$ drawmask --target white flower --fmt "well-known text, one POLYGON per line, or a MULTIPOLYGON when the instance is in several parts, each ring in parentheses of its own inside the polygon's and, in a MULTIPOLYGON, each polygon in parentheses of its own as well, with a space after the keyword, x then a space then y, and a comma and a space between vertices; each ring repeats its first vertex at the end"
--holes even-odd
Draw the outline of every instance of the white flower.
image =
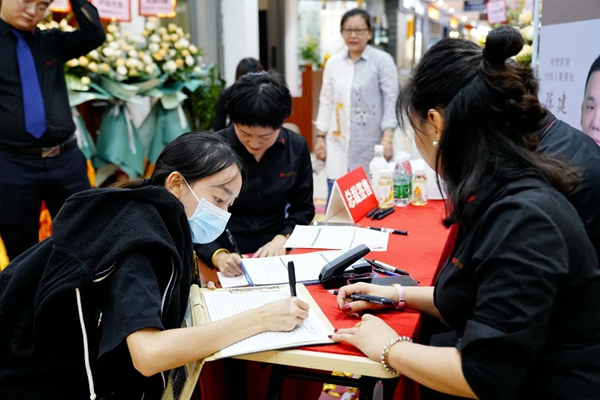
POLYGON ((178 41, 174 43, 174 47, 179 50, 180 49, 182 49, 184 47, 181 40, 178 41))
POLYGON ((153 74, 155 70, 155 64, 147 64, 145 68, 145 72, 148 74, 153 74))
POLYGON ((75 67, 79 66, 79 60, 75 58, 66 62, 67 66, 71 67, 75 67))
POLYGON ((527 44, 525 45, 524 45, 520 52, 517 55, 517 57, 520 56, 532 54, 532 46, 531 46, 527 44))
POLYGON ((186 65, 190 67, 194 65, 195 61, 193 57, 191 55, 187 55, 189 56, 185 57, 185 61, 186 65))
POLYGON ((192 55, 194 55, 198 52, 198 48, 193 44, 191 44, 188 48, 188 49, 192 55))
POLYGON ((90 85, 91 83, 91 79, 89 77, 85 76, 84 76, 82 77, 81 78, 81 83, 85 85, 90 85))
POLYGON ((111 49, 119 49, 120 47, 120 42, 115 41, 111 41, 108 45, 111 49))
POLYGON ((168 73, 172 73, 176 71, 177 67, 177 66, 175 62, 176 61, 170 60, 163 65, 163 70, 168 73))
POLYGON ((173 32, 170 36, 170 40, 174 43, 179 40, 180 36, 178 34, 174 33, 173 32))
POLYGON ((149 31, 152 31, 156 29, 156 25, 153 23, 149 21, 145 23, 145 29, 149 31))
POLYGON ((530 42, 533 41, 534 31, 534 30, 533 26, 530 25, 520 30, 521 34, 525 40, 530 41, 530 42))
POLYGON ((99 68, 98 64, 94 62, 90 62, 88 65, 88 69, 92 72, 95 73, 97 72, 99 68))
POLYGON ((168 56, 171 58, 175 57, 177 53, 177 51, 173 49, 169 49, 168 52, 168 56))
POLYGON ((182 38, 180 41, 182 44, 183 48, 188 48, 190 46, 190 42, 186 38, 182 38))
POLYGON ((164 27, 160 27, 158 31, 160 35, 166 34, 167 33, 167 29, 164 27))
POLYGON ((177 29, 177 25, 173 23, 169 23, 167 27, 169 32, 175 32, 177 29))
POLYGON ((128 58, 125 62, 125 66, 127 66, 129 68, 134 67, 138 64, 138 60, 134 58, 128 58))
POLYGON ((131 58, 137 58, 138 56, 138 55, 137 51, 133 50, 129 50, 128 52, 128 56, 131 58))
POLYGON ((118 31, 118 26, 115 24, 112 23, 108 25, 106 29, 109 33, 114 33, 118 31))
POLYGON ((150 42, 155 43, 160 43, 161 41, 161 37, 160 37, 156 34, 152 34, 154 35, 150 36, 150 42))
POLYGON ((116 71, 119 75, 126 76, 128 72, 127 68, 123 65, 117 67, 116 71))
POLYGON ((60 24, 58 24, 60 28, 63 28, 67 26, 68 25, 68 21, 66 19, 62 19, 59 23, 60 24))
POLYGON ((115 39, 114 35, 113 35, 109 33, 107 33, 106 36, 106 41, 109 42, 109 43, 114 41, 115 39))
POLYGON ((108 58, 112 58, 114 53, 113 49, 109 47, 106 47, 102 49, 102 51, 103 55, 108 58))
POLYGON ((193 71, 195 72, 193 73, 199 74, 202 72, 201 68, 199 66, 195 66, 197 67, 194 67, 193 71))
POLYGON ((531 11, 527 10, 524 10, 519 16, 519 23, 523 25, 527 25, 527 24, 531 23, 531 22, 533 18, 533 14, 531 11))
POLYGON ((152 64, 153 62, 153 61, 152 57, 148 54, 146 54, 143 58, 143 62, 147 64, 152 64))
POLYGON ((148 44, 148 49, 153 53, 158 51, 160 49, 160 45, 157 43, 153 43, 155 42, 148 44))
POLYGON ((88 52, 88 57, 92 59, 97 60, 99 59, 99 54, 97 50, 92 50, 89 54, 88 52))

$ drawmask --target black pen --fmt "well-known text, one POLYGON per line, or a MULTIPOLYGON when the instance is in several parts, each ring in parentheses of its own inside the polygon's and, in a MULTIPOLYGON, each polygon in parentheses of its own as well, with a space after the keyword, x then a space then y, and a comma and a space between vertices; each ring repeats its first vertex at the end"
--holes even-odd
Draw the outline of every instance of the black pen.
POLYGON ((376 260, 370 260, 364 259, 368 261, 367 262, 371 263, 371 265, 375 267, 402 275, 411 275, 406 271, 398 268, 384 263, 379 262, 376 260))
POLYGON ((292 297, 296 297, 296 282, 295 269, 294 262, 289 260, 288 265, 288 274, 290 290, 290 293, 292 297))
POLYGON ((376 213, 380 210, 379 204, 378 206, 377 206, 373 209, 368 212, 366 216, 369 218, 370 218, 376 213))
POLYGON ((399 276, 401 275, 394 272, 391 272, 381 268, 377 267, 373 267, 373 270, 379 273, 389 276, 399 276))
POLYGON ((402 235, 408 235, 408 231, 398 230, 390 228, 378 227, 368 227, 368 229, 376 230, 378 231, 395 234, 402 235))
POLYGON ((380 220, 384 218, 390 214, 396 211, 395 210, 393 207, 391 207, 382 212, 377 215, 377 219, 380 220))
MULTIPOLYGON (((240 251, 234 238, 229 229, 225 229, 225 231, 232 246, 235 252, 241 257, 242 257, 242 255, 240 251)), ((254 286, 254 284, 243 264, 243 262, 240 262, 240 266, 247 281, 250 286, 254 286)))
POLYGON ((394 208, 392 207, 388 207, 384 208, 380 206, 378 206, 378 209, 369 217, 373 220, 377 219, 378 215, 379 215, 385 212, 391 208, 392 209, 394 208))
MULTIPOLYGON (((391 305, 395 304, 394 300, 388 298, 377 296, 354 293, 347 296, 349 298, 356 300, 362 300, 371 303, 376 304, 387 305, 391 305)), ((337 290, 328 291, 336 296, 338 294, 338 290, 337 290)))

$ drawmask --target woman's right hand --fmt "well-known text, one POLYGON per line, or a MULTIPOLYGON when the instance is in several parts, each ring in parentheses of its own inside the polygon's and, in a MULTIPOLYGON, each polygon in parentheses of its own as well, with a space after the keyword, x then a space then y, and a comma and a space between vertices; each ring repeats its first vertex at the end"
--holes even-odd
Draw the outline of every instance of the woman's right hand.
POLYGON ((290 331, 301 325, 308 316, 309 304, 296 297, 288 298, 268 303, 258 309, 261 319, 263 331, 290 331))
POLYGON ((326 146, 325 139, 322 137, 317 136, 313 150, 317 159, 321 160, 325 160, 327 156, 326 146))
POLYGON ((355 314, 357 317, 360 312, 367 310, 374 310, 394 307, 398 301, 398 292, 396 288, 392 286, 386 286, 363 283, 357 283, 341 287, 338 291, 337 304, 339 309, 349 314, 355 314), (352 294, 362 294, 388 298, 394 300, 394 305, 383 305, 371 303, 361 300, 354 300, 349 297, 352 294))
POLYGON ((235 253, 231 253, 221 252, 215 256, 214 260, 214 264, 217 269, 226 276, 231 277, 241 275, 243 272, 240 265, 242 259, 239 255, 235 253))

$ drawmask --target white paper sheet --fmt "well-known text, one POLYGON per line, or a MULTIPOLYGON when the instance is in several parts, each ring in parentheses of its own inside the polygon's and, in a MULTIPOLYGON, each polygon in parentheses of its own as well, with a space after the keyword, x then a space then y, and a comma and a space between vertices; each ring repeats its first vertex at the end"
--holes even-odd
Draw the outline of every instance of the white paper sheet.
POLYGON ((374 230, 365 228, 360 228, 349 226, 307 226, 297 225, 285 244, 286 248, 304 248, 335 249, 348 250, 364 243, 371 251, 386 251, 389 238, 389 233, 374 230))

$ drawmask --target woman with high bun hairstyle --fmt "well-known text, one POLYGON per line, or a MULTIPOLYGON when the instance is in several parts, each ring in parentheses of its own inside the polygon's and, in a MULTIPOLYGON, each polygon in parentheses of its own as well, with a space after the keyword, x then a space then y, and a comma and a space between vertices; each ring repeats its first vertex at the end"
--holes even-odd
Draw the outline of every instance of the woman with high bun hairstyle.
POLYGON ((574 207, 566 198, 578 185, 582 175, 579 169, 537 149, 547 112, 537 99, 537 82, 531 69, 515 63, 509 58, 520 51, 523 41, 517 30, 507 27, 490 31, 485 49, 465 40, 442 39, 428 51, 398 96, 397 113, 401 123, 409 122, 415 130, 415 141, 422 156, 444 181, 448 189, 447 216, 444 221, 456 238, 447 262, 440 268, 434 287, 377 286, 360 283, 340 288, 337 301, 341 311, 355 314, 384 307, 348 299, 353 292, 394 298, 397 302, 393 307, 417 310, 443 321, 453 332, 432 336, 429 345, 411 343, 411 339, 397 334, 379 318, 366 313, 355 327, 337 330, 332 339, 354 345, 372 359, 382 363, 390 372, 402 374, 421 384, 423 399, 458 397, 489 399, 591 399, 600 397, 600 271, 595 250, 574 207))

